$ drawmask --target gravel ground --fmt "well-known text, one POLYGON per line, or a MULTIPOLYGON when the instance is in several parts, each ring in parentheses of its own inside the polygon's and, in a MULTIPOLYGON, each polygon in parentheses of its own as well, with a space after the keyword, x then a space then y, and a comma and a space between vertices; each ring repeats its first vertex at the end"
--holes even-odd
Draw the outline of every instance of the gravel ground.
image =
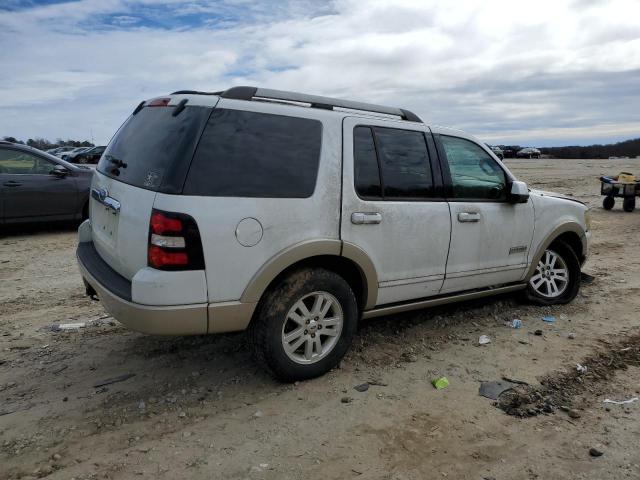
POLYGON ((75 234, 72 228, 4 232, 0 237, 0 479, 28 478, 83 479, 176 478, 213 479, 380 479, 407 480, 431 478, 480 479, 609 479, 640 478, 640 401, 625 405, 603 404, 605 398, 621 400, 640 395, 640 368, 638 355, 640 288, 640 212, 603 211, 597 176, 622 171, 640 172, 640 160, 506 160, 513 172, 533 187, 570 194, 593 207, 593 239, 591 257, 583 270, 595 277, 569 306, 545 308, 523 305, 512 295, 363 322, 353 347, 339 368, 318 379, 291 385, 276 383, 251 360, 243 334, 198 337, 158 338, 127 331, 85 296, 74 258, 75 234), (529 383, 503 398, 526 403, 525 415, 506 415, 493 401, 478 395, 479 384, 506 377, 529 383), (55 324, 87 321, 87 327, 74 331, 57 331, 55 324), (451 383, 445 390, 434 390, 430 380, 445 374, 451 383), (507 328, 505 321, 522 319, 522 329, 507 328), (489 335, 492 343, 478 347, 478 336, 489 335), (353 387, 369 381, 369 389, 361 393, 353 387), (549 325, 540 318, 552 314, 558 319, 549 325), (576 363, 588 366, 585 374, 576 373, 576 363), (604 454, 598 457, 589 454, 592 448, 604 454), (125 375, 127 379, 101 386, 125 375))

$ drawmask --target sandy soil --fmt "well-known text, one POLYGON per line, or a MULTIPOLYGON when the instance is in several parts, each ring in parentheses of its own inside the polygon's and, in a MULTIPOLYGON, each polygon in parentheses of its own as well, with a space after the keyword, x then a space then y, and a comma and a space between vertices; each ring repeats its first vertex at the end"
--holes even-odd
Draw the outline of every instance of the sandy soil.
POLYGON ((507 162, 517 175, 537 188, 572 194, 592 207, 594 239, 585 271, 595 276, 571 305, 555 308, 525 306, 510 296, 363 322, 354 345, 340 367, 322 378, 293 385, 277 384, 250 359, 243 334, 184 338, 157 338, 129 332, 105 315, 100 305, 85 298, 74 260, 75 235, 72 229, 14 232, 0 236, 0 478, 67 478, 324 479, 609 479, 640 478, 640 401, 624 406, 603 404, 605 398, 620 400, 640 395, 640 358, 638 351, 640 288, 640 210, 624 214, 619 205, 610 212, 602 210, 597 175, 625 170, 640 173, 640 161, 511 160, 507 162), (508 415, 477 393, 481 381, 499 380, 503 375, 530 383, 533 389, 567 385, 564 410, 555 405, 552 413, 523 418, 508 415), (54 324, 83 321, 89 325, 77 331, 55 331, 54 324), (601 363, 577 379, 576 364, 595 360, 601 363), (446 374, 451 386, 435 391, 431 379, 446 374), (515 318, 523 319, 523 328, 515 330, 503 324, 515 318), (135 376, 101 387, 95 386, 127 373, 135 376), (480 334, 491 336, 490 345, 476 345, 480 334), (625 341, 633 343, 629 354, 618 354, 625 341), (352 388, 364 382, 374 383, 363 393, 352 388), (551 314, 558 320, 547 325, 540 317, 551 314), (597 458, 589 455, 590 447, 605 453, 597 458))

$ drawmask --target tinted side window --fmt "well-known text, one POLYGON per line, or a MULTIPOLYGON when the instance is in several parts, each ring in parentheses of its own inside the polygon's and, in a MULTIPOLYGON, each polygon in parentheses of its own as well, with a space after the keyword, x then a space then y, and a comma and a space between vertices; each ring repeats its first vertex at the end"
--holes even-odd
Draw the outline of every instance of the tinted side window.
POLYGON ((354 130, 354 175, 356 192, 363 197, 381 197, 382 193, 380 180, 379 169, 372 130, 368 127, 356 127, 354 130))
POLYGON ((303 198, 311 196, 315 187, 321 146, 322 124, 316 120, 236 110, 214 109, 202 136, 189 172, 183 193, 190 195, 279 198, 303 198))
POLYGON ((9 149, 0 149, 0 173, 11 174, 49 174, 55 165, 55 164, 47 160, 25 152, 9 149))
POLYGON ((376 144, 381 167, 385 198, 427 197, 432 195, 433 189, 433 181, 425 139, 423 132, 386 128, 374 127, 376 138, 376 144))
POLYGON ((501 200, 506 199, 506 180, 505 173, 495 160, 479 146, 468 140, 461 138, 441 135, 441 139, 446 155, 451 175, 454 198, 501 200))

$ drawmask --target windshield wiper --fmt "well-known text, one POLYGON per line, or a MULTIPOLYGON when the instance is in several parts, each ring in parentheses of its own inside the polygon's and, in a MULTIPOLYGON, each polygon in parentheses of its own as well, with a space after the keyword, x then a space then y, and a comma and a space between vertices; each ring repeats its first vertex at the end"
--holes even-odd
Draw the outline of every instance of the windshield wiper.
POLYGON ((123 161, 112 156, 106 156, 107 160, 112 164, 113 164, 115 169, 122 168, 127 168, 127 164, 123 161))

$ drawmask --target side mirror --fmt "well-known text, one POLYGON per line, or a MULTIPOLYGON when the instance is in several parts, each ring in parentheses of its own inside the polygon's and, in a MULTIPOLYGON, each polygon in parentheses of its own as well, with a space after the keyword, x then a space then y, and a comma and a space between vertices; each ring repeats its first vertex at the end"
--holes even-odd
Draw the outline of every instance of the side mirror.
POLYGON ((529 191, 526 183, 521 181, 513 181, 510 186, 510 190, 507 196, 507 200, 511 203, 526 203, 529 198, 529 191))
POLYGON ((57 165, 53 167, 53 169, 49 173, 58 177, 63 178, 69 174, 69 172, 64 166, 60 165, 57 165))

